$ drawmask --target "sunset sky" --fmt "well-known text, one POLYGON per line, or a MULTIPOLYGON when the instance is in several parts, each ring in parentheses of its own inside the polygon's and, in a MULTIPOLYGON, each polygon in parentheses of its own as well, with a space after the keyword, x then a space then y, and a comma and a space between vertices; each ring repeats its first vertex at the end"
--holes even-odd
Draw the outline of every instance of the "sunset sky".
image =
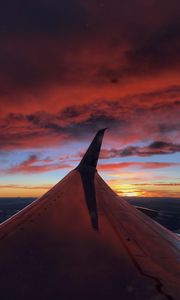
POLYGON ((103 178, 122 196, 161 196, 180 197, 180 30, 180 0, 112 0, 100 1, 66 0, 62 1, 52 0, 33 0, 29 1, 19 0, 14 1, 6 0, 1 3, 0 16, 0 35, 1 39, 0 50, 0 197, 33 196, 40 196, 77 165, 87 147, 98 129, 108 127, 103 143, 98 169, 103 178))

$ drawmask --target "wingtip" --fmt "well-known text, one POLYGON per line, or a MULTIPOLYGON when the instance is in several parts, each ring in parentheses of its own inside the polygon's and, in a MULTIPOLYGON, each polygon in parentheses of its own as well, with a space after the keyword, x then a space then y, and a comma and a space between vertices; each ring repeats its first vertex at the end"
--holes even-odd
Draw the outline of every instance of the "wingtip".
POLYGON ((104 129, 100 129, 96 134, 90 145, 80 163, 78 167, 87 166, 96 168, 97 162, 98 160, 101 147, 104 134, 104 132, 108 129, 106 128, 102 128, 104 129))
POLYGON ((97 134, 100 132, 104 132, 109 128, 105 127, 107 128, 103 128, 98 131, 97 134))
POLYGON ((98 232, 99 228, 98 223, 98 216, 96 198, 94 179, 94 176, 96 171, 96 167, 99 156, 100 151, 105 130, 108 128, 103 128, 98 131, 95 136, 87 150, 76 170, 80 173, 84 190, 86 202, 88 208, 91 221, 92 228, 96 231, 98 232))

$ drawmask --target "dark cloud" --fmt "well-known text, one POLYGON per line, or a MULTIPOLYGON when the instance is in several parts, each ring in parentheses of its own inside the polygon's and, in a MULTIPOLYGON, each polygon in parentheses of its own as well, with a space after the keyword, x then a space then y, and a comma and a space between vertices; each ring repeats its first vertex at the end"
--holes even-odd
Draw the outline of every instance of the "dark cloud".
POLYGON ((33 33, 35 35, 40 33, 51 34, 55 33, 62 34, 68 34, 68 32, 73 33, 81 30, 83 25, 85 25, 87 21, 87 13, 80 1, 73 0, 61 1, 54 0, 50 1, 35 0, 29 1, 18 0, 15 2, 8 0, 1 3, 0 20, 0 26, 1 30, 0 32, 6 34, 10 33, 11 34, 16 32, 20 34, 24 33, 25 34, 33 33))
POLYGON ((125 126, 123 121, 117 119, 112 116, 98 115, 90 115, 87 119, 87 120, 69 125, 65 130, 66 131, 72 135, 77 137, 78 138, 87 138, 98 130, 102 129, 103 128, 109 128, 112 130, 117 130, 122 127, 125 126))
POLYGON ((45 1, 39 0, 25 1, 21 0, 13 1, 2 1, 0 15, 0 33, 1 37, 0 56, 0 87, 6 98, 9 94, 30 90, 31 92, 37 89, 51 88, 55 86, 88 85, 104 85, 109 84, 115 86, 122 83, 124 79, 129 80, 140 75, 150 76, 158 71, 162 72, 177 68, 179 64, 180 42, 179 38, 180 34, 180 5, 178 1, 163 3, 159 0, 158 4, 153 1, 148 4, 143 1, 113 1, 109 3, 103 0, 103 6, 99 2, 71 0, 63 1, 45 1))
POLYGON ((180 145, 175 145, 166 143, 162 141, 156 141, 152 143, 149 145, 150 150, 151 149, 159 149, 161 152, 161 149, 167 149, 167 148, 171 150, 169 151, 175 150, 175 152, 179 150, 180 150, 180 145))
POLYGON ((135 27, 133 31, 134 36, 129 37, 128 43, 130 44, 129 49, 125 50, 123 57, 119 57, 119 58, 115 64, 111 62, 101 64, 97 69, 97 73, 95 74, 96 80, 100 83, 107 83, 107 81, 118 83, 133 78, 144 76, 149 77, 153 74, 157 77, 157 72, 163 73, 165 71, 174 70, 178 71, 180 63, 180 27, 179 16, 177 20, 171 19, 168 24, 164 23, 153 30, 147 27, 147 31, 145 23, 143 25, 143 29, 137 28, 135 27))
POLYGON ((134 146, 130 146, 123 149, 118 150, 118 149, 103 150, 102 153, 101 158, 112 158, 117 157, 136 156, 148 156, 166 154, 172 154, 178 152, 180 152, 180 145, 169 143, 161 141, 156 141, 146 146, 142 147, 134 146))
POLYGON ((81 2, 76 0, 60 1, 55 0, 51 1, 45 1, 37 0, 27 1, 19 0, 14 2, 9 0, 1 2, 0 19, 0 35, 1 39, 0 54, 0 63, 1 67, 0 74, 0 88, 7 99, 9 94, 20 92, 25 92, 40 89, 45 86, 50 87, 58 84, 61 85, 72 81, 71 74, 75 77, 73 70, 77 71, 77 66, 72 66, 72 62, 68 62, 65 57, 67 52, 71 54, 77 47, 85 34, 86 30, 86 25, 88 18, 88 14, 81 2))
POLYGON ((70 118, 73 119, 71 118, 76 118, 80 116, 82 115, 80 114, 84 113, 82 108, 81 110, 78 106, 73 106, 69 107, 69 106, 67 107, 63 110, 62 111, 60 114, 59 118, 65 120, 70 118))
POLYGON ((127 57, 130 64, 137 67, 137 72, 144 72, 148 74, 153 69, 161 71, 165 67, 178 67, 180 60, 179 61, 180 55, 180 21, 174 22, 167 25, 167 24, 163 26, 158 30, 152 34, 147 36, 147 37, 140 41, 138 39, 138 44, 134 46, 131 50, 127 52, 127 57))

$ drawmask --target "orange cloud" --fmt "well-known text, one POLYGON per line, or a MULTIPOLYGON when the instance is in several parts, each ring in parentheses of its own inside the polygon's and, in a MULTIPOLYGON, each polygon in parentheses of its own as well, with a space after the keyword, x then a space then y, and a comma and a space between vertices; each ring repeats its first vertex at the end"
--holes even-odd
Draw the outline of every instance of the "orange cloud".
POLYGON ((51 185, 37 185, 39 186, 33 185, 29 185, 31 186, 26 185, 10 184, 6 184, 2 185, 1 183, 0 188, 3 189, 20 189, 35 190, 48 190, 53 186, 51 185))

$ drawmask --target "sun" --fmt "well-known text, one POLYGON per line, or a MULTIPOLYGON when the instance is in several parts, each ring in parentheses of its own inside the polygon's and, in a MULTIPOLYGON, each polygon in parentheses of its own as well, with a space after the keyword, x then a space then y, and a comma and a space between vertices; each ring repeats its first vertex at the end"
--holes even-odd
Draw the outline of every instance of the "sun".
POLYGON ((111 187, 112 187, 112 188, 119 196, 124 197, 139 197, 143 195, 143 192, 142 191, 137 189, 137 187, 130 184, 122 184, 122 185, 118 182, 115 180, 109 182, 111 187))
POLYGON ((123 196, 132 197, 134 197, 141 196, 140 192, 136 191, 127 191, 123 193, 123 196))

